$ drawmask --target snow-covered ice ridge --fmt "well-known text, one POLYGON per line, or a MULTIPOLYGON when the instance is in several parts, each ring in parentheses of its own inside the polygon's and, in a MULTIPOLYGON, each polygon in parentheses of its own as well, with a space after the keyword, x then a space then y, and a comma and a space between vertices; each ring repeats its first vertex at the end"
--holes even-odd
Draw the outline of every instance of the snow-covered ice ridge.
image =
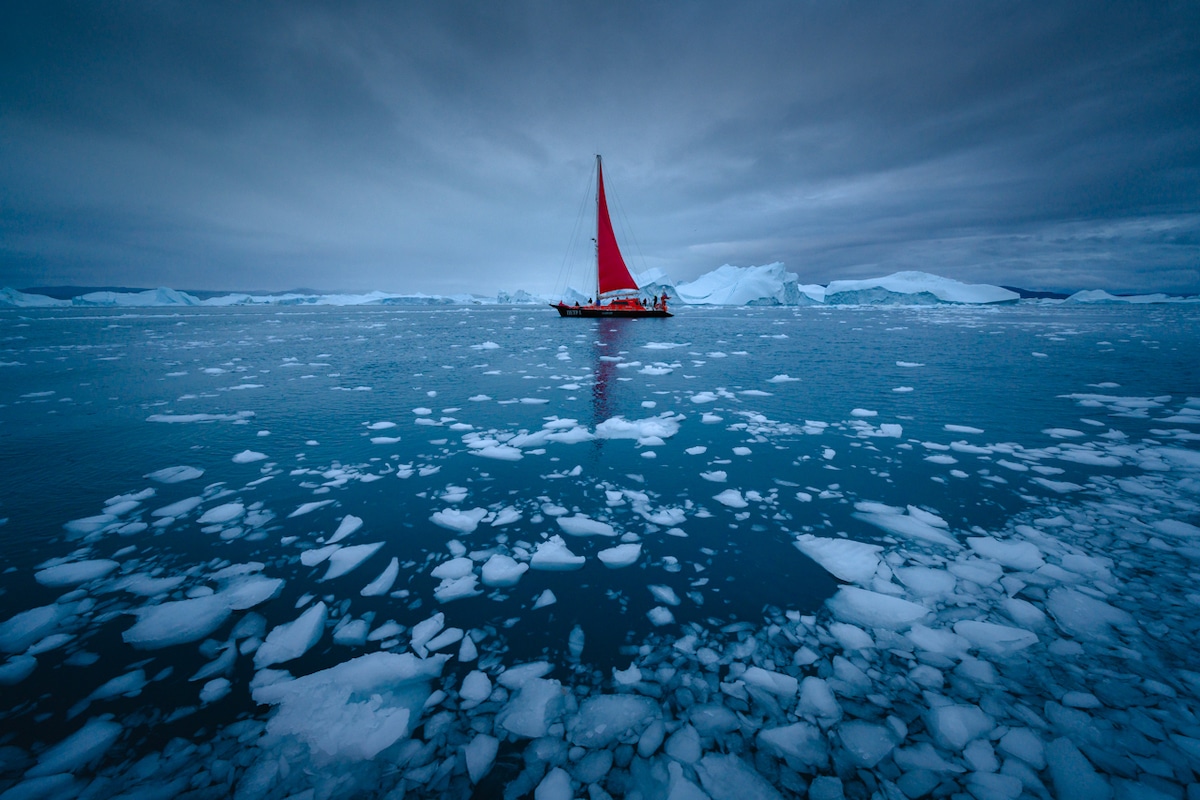
MULTIPOLYGON (((968 284, 924 272, 905 271, 874 279, 835 281, 827 286, 803 284, 779 262, 767 265, 747 267, 723 266, 693 281, 676 285, 659 269, 638 275, 638 282, 646 296, 667 291, 677 304, 703 306, 904 305, 1016 303, 1020 296, 1010 290, 986 284, 968 284)), ((386 293, 309 295, 302 294, 254 295, 236 293, 202 300, 184 292, 166 288, 128 293, 99 291, 64 301, 7 288, 0 290, 0 307, 129 307, 275 305, 387 305, 418 306, 460 304, 542 304, 549 300, 523 291, 501 293, 496 298, 465 295, 390 294, 386 293)), ((1153 304, 1177 302, 1198 302, 1200 298, 1181 298, 1160 294, 1129 296, 1116 296, 1102 290, 1085 290, 1072 295, 1064 302, 1153 304)), ((587 294, 572 288, 569 299, 586 300, 587 294)))
MULTIPOLYGON (((391 797, 678 798, 1185 797, 1200 774, 1200 674, 1197 670, 1200 538, 1200 397, 1140 394, 1103 382, 1054 398, 1055 414, 1069 418, 1022 444, 954 419, 914 436, 919 420, 857 406, 823 420, 763 413, 770 392, 718 385, 706 364, 765 358, 779 343, 766 332, 731 353, 658 339, 604 355, 600 364, 643 388, 645 414, 581 419, 535 412, 533 426, 498 421, 550 405, 544 397, 483 394, 486 370, 459 396, 422 386, 422 403, 351 423, 381 456, 349 461, 311 441, 295 456, 251 411, 175 414, 196 396, 145 409, 147 427, 212 426, 207 441, 242 432, 209 469, 168 462, 65 525, 62 539, 42 542, 31 580, 55 598, 0 621, 4 714, 14 724, 50 698, 19 694, 65 650, 69 667, 121 671, 67 708, 69 735, 0 749, 0 789, 13 797, 391 797), (641 574, 655 631, 626 651, 619 668, 595 669, 583 630, 571 630, 561 657, 513 660, 501 625, 475 623, 474 608, 522 590, 537 597, 521 613, 530 619, 561 602, 540 580, 600 561, 607 575, 641 574), (662 549, 716 518, 739 540, 781 534, 788 554, 813 560, 840 582, 834 594, 816 611, 772 606, 755 619, 680 618, 708 594, 720 561, 681 563, 662 549), (391 553, 405 535, 353 491, 366 485, 404 496, 446 537, 435 553, 403 562, 391 553), (701 476, 682 497, 661 495, 653 471, 612 477, 579 450, 600 445, 650 465, 674 456, 701 476), (134 732, 159 731, 242 694, 259 706, 227 724, 130 754, 134 732), (996 487, 1028 508, 985 524, 941 508, 977 484, 996 487), (909 474, 919 466, 933 491, 912 504, 849 488, 854 472, 873 472, 873 490, 907 492, 879 473, 909 474), (537 463, 541 481, 532 491, 488 495, 497 474, 537 463), (739 462, 779 448, 790 468, 773 481, 739 462), (460 464, 486 465, 486 479, 460 485, 437 478, 460 464), (181 675, 156 660, 185 648, 206 661, 181 675), (185 702, 159 709, 135 700, 173 683, 185 702), (286 620, 269 623, 266 608, 299 586, 286 620), (860 529, 823 524, 833 509, 844 509, 860 529), (592 502, 575 509, 559 501, 573 484, 592 502), (362 612, 364 598, 385 598, 387 612, 362 612), (413 598, 414 575, 432 588, 432 598, 413 598), (341 653, 303 661, 331 641, 341 653), (386 616, 421 609, 411 626, 386 616), (686 593, 667 584, 686 568, 686 593), (108 637, 117 650, 93 652, 108 637)), ((547 348, 533 357, 555 378, 538 391, 572 393, 600 378, 579 367, 591 338, 547 348)), ((511 326, 508 310, 470 315, 467 363, 502 364, 511 326)), ((969 332, 1009 310, 917 312, 875 311, 893 336, 931 316, 969 332)), ((283 392, 294 369, 318 369, 334 359, 323 353, 302 365, 289 355, 258 376, 283 392)), ((212 358, 208 340, 194 343, 213 381, 252 365, 212 358)), ((10 408, 70 407, 66 399, 33 389, 14 396, 10 408)), ((759 369, 759 383, 781 394, 806 382, 759 369)), ((1046 350, 1081 332, 1068 323, 1042 333, 1046 350)), ((926 364, 896 361, 917 390, 926 364)), ((778 323, 801 311, 757 312, 778 323)), ((258 345, 240 322, 236 340, 258 345)))

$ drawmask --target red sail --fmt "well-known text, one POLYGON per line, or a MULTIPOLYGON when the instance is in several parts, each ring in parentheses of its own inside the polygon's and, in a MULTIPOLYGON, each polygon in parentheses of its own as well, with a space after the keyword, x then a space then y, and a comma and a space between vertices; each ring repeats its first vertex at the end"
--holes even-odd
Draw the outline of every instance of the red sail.
POLYGON ((601 295, 622 290, 637 291, 638 287, 625 264, 619 249, 608 212, 601 168, 598 159, 598 202, 597 243, 598 269, 598 290, 601 295))

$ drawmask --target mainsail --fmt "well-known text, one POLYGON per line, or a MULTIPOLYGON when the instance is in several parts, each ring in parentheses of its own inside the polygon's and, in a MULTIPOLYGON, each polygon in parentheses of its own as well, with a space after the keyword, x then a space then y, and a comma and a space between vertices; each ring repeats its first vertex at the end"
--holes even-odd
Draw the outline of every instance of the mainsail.
POLYGON ((638 288, 621 255, 614 233, 607 206, 600 159, 597 155, 598 181, 597 210, 597 248, 598 270, 598 291, 601 297, 613 292, 636 292, 638 288))

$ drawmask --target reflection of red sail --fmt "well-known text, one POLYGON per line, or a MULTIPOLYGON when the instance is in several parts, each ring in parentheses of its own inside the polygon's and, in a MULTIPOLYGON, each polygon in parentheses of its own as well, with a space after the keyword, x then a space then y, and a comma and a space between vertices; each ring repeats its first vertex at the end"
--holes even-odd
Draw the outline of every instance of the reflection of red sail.
POLYGON ((602 168, 598 157, 597 242, 598 274, 598 288, 601 296, 617 291, 637 291, 638 287, 631 275, 621 255, 609 215, 604 187, 602 168))

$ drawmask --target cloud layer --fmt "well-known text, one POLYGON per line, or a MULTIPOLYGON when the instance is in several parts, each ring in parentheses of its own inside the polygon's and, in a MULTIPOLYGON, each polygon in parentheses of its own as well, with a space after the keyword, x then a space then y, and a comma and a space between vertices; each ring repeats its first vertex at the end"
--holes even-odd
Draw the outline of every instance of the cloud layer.
POLYGON ((1200 292, 1200 11, 1195 4, 1102 6, 1086 3, 783 3, 595 4, 522 2, 418 4, 25 4, 0 34, 0 285, 166 285, 194 289, 317 289, 495 293, 499 289, 554 291, 596 152, 604 153, 608 183, 635 236, 623 241, 634 269, 659 267, 683 281, 724 264, 783 262, 808 283, 921 269, 964 280, 1047 288, 1200 292))

